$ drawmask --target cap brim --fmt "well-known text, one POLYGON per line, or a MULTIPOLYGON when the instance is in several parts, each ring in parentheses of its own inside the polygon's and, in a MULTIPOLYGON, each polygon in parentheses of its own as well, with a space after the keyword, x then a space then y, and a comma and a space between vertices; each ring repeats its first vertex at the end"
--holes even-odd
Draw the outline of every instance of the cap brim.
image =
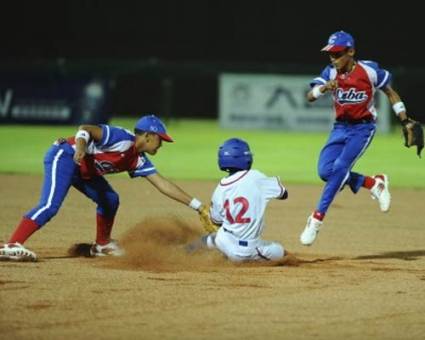
POLYGON ((339 52, 344 50, 347 49, 347 46, 329 45, 327 45, 320 50, 323 52, 339 52))
POLYGON ((167 142, 174 142, 174 141, 171 136, 168 135, 164 133, 158 133, 158 134, 162 140, 163 140, 167 142))

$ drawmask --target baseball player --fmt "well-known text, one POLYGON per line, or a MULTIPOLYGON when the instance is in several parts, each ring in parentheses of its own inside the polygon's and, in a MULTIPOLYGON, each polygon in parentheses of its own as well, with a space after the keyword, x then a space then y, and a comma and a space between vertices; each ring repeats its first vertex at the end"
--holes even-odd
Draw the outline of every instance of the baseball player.
POLYGON ((318 164, 318 172, 321 179, 326 183, 316 209, 308 218, 306 226, 300 237, 301 244, 309 246, 314 242, 329 208, 337 193, 347 184, 353 193, 357 193, 362 187, 368 189, 373 199, 378 200, 381 212, 387 212, 390 208, 391 199, 388 176, 384 174, 369 176, 358 173, 352 171, 353 166, 362 155, 370 144, 375 134, 377 114, 374 104, 374 94, 378 89, 383 91, 387 96, 395 113, 404 127, 411 122, 406 113, 406 108, 396 91, 390 87, 391 75, 387 70, 383 69, 374 61, 355 60, 354 38, 344 31, 338 31, 330 36, 327 45, 321 50, 328 54, 331 63, 322 71, 321 75, 313 80, 310 84, 312 88, 307 95, 308 101, 313 102, 328 92, 332 93, 336 118, 333 128, 327 141, 320 154, 318 164))
POLYGON ((286 252, 280 243, 265 241, 260 238, 264 228, 264 216, 267 204, 273 198, 285 200, 288 196, 288 192, 277 177, 268 177, 259 171, 251 169, 253 157, 248 144, 241 139, 233 138, 226 141, 220 146, 218 154, 218 164, 220 169, 230 174, 221 180, 213 193, 210 211, 210 217, 213 223, 221 227, 215 232, 202 237, 202 242, 209 248, 217 248, 231 260, 237 262, 251 260, 281 260, 286 252))
POLYGON ((111 232, 119 204, 119 197, 103 175, 127 171, 131 178, 144 177, 163 194, 200 212, 207 209, 199 200, 190 196, 176 185, 160 175, 146 155, 155 155, 163 142, 173 142, 172 138, 167 134, 165 126, 161 120, 153 115, 141 117, 135 125, 134 134, 122 128, 106 125, 85 125, 81 126, 74 137, 59 140, 54 143, 47 152, 44 159, 44 180, 40 200, 38 205, 26 213, 7 243, 0 248, 0 260, 34 261, 38 258, 34 252, 24 247, 24 243, 31 235, 42 227, 56 215, 71 185, 97 204, 96 216, 97 226, 96 240, 89 251, 92 256, 104 256, 108 255, 119 256, 123 254, 123 250, 116 241, 111 239, 111 232))

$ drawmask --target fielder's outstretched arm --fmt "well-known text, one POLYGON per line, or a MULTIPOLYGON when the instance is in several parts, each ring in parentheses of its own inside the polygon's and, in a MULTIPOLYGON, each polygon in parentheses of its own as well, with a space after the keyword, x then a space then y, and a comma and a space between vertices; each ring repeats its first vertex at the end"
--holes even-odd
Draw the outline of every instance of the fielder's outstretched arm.
POLYGON ((202 204, 202 203, 188 194, 175 184, 162 176, 158 173, 156 173, 146 177, 149 182, 162 193, 171 198, 175 200, 191 207, 196 210, 199 210, 202 204))

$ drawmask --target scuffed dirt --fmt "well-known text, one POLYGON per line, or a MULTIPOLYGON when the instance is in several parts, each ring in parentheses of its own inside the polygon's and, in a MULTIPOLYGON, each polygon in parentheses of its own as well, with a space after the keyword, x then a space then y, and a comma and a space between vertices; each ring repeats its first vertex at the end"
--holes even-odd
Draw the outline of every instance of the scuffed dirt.
MULTIPOLYGON (((75 243, 90 244, 95 236, 95 205, 73 189, 58 215, 25 244, 40 256, 38 263, 0 263, 0 334, 6 339, 115 339, 119 338, 162 339, 422 339, 425 332, 425 240, 423 200, 424 190, 392 190, 393 205, 389 214, 382 214, 366 192, 353 195, 346 191, 341 193, 328 215, 316 243, 310 248, 301 246, 298 239, 307 217, 319 197, 321 186, 287 185, 291 195, 287 202, 275 201, 270 204, 266 217, 267 225, 264 238, 278 240, 294 255, 291 261, 281 264, 231 264, 218 251, 201 251, 188 255, 184 246, 201 235, 202 230, 193 211, 161 195, 145 181, 111 177, 110 182, 120 194, 121 204, 112 236, 128 251, 124 258, 95 258, 75 257, 68 254, 68 248, 75 243)), ((7 240, 23 213, 37 202, 41 177, 2 175, 0 179, 0 242, 7 240)), ((207 203, 215 183, 182 181, 178 185, 207 203)))

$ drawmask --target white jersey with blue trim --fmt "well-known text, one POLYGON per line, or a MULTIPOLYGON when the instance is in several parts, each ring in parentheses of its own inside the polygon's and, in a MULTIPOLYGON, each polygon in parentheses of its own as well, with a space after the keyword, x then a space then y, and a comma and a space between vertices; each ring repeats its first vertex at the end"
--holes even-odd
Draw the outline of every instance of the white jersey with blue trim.
POLYGON ((272 198, 282 198, 286 190, 280 182, 279 177, 268 177, 257 170, 239 171, 229 176, 222 179, 213 193, 210 211, 211 219, 217 224, 221 224, 223 228, 231 233, 236 237, 242 240, 254 240, 260 237, 264 227, 264 216, 267 204, 272 198))
POLYGON ((391 73, 384 69, 380 68, 376 62, 361 60, 357 61, 352 71, 347 73, 338 73, 334 66, 329 65, 324 69, 319 77, 314 78, 310 85, 312 87, 325 84, 331 80, 336 80, 338 85, 333 92, 333 98, 336 118, 342 118, 350 120, 376 119, 377 113, 374 103, 374 95, 377 89, 383 89, 390 83, 392 78, 391 73))
MULTIPOLYGON (((96 176, 101 176, 106 174, 127 171, 131 177, 148 176, 157 172, 155 167, 144 153, 138 153, 134 145, 135 139, 135 135, 129 131, 123 128, 106 125, 99 125, 102 129, 102 138, 99 142, 91 141, 87 146, 86 155, 82 161, 80 167, 80 173, 83 178, 87 179, 96 176)), ((67 140, 75 149, 75 138, 71 137, 67 140)))

